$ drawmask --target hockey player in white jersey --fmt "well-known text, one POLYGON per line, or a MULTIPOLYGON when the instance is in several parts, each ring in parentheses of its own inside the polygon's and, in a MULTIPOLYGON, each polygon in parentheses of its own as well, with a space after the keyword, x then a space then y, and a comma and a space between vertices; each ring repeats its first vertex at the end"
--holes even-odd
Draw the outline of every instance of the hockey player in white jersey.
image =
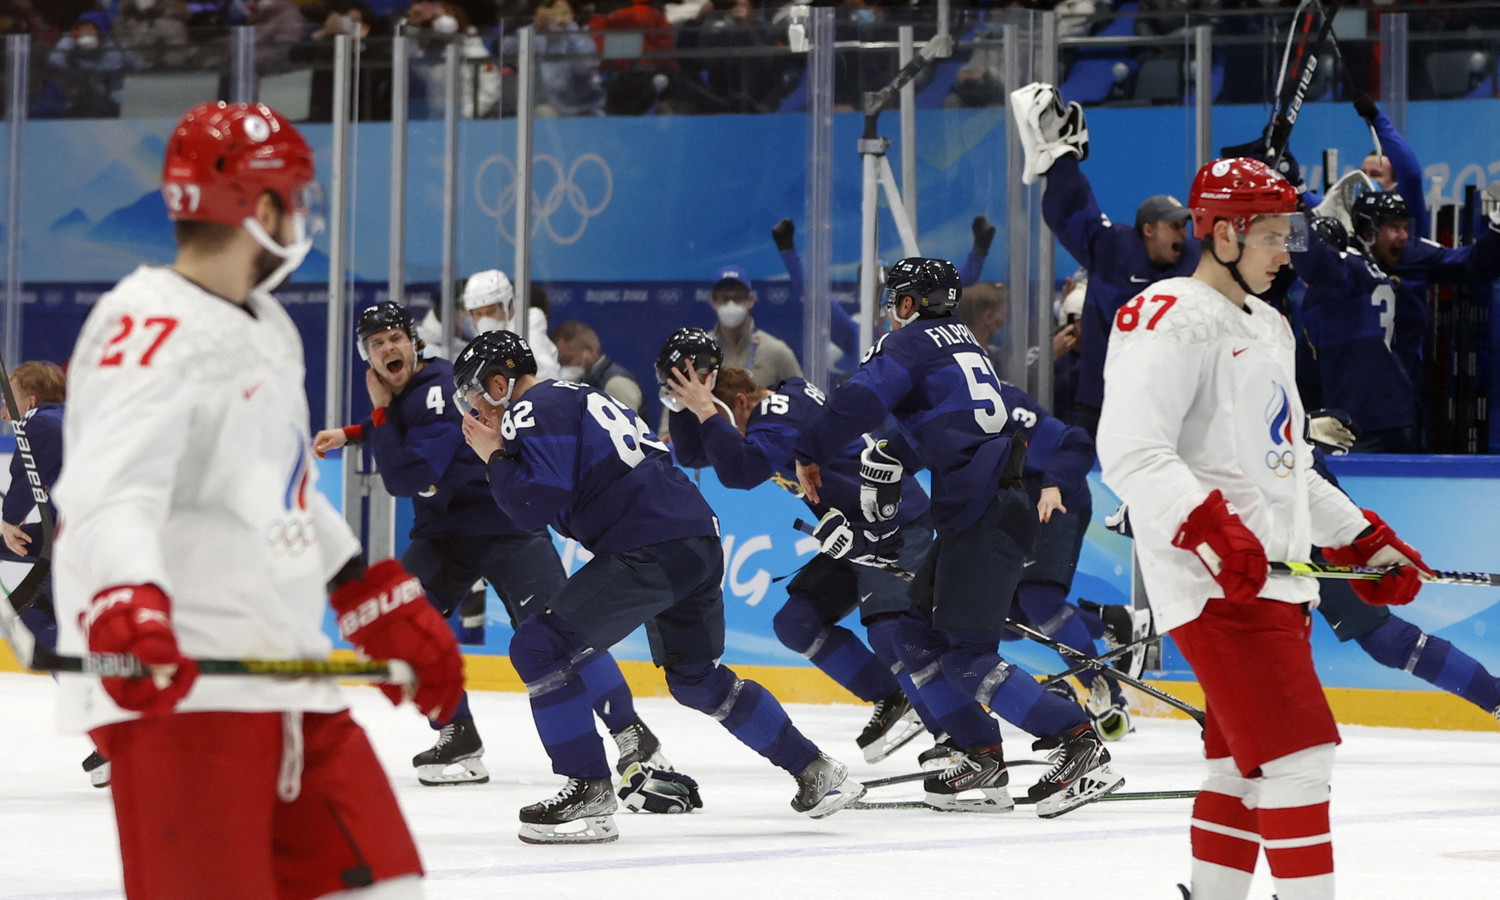
MULTIPOLYGON (((141 266, 97 302, 71 358, 63 469, 54 493, 60 516, 55 555, 60 652, 130 653, 153 669, 151 679, 65 677, 59 705, 63 726, 88 731, 113 765, 113 791, 127 897, 309 898, 320 897, 403 898, 421 896, 421 862, 386 777, 332 678, 197 677, 198 658, 324 659, 332 646, 322 627, 330 590, 343 634, 371 658, 407 660, 417 674, 414 703, 430 717, 451 716, 462 686, 462 663, 452 633, 397 561, 385 560, 365 570, 350 529, 315 488, 301 341, 291 320, 267 291, 295 268, 310 247, 315 190, 312 150, 286 120, 264 105, 209 103, 191 109, 175 127, 166 150, 162 193, 174 224, 178 255, 170 267, 141 266)), ((403 688, 386 684, 386 693, 399 703, 403 688)))
POLYGON ((1334 896, 1328 786, 1338 733, 1311 659, 1309 608, 1319 597, 1315 580, 1267 574, 1267 560, 1308 560, 1312 545, 1336 548, 1342 561, 1394 567, 1384 579, 1357 587, 1365 603, 1400 604, 1414 599, 1426 566, 1376 514, 1361 510, 1314 471, 1294 378, 1294 338, 1284 317, 1256 297, 1307 238, 1293 186, 1258 159, 1221 159, 1204 166, 1193 182, 1189 205, 1204 254, 1193 276, 1159 281, 1125 304, 1115 316, 1105 370, 1105 395, 1097 442, 1104 480, 1129 506, 1141 569, 1159 629, 1169 633, 1197 675, 1206 696, 1205 742, 1209 773, 1195 802, 1192 829, 1192 900, 1239 900, 1246 896, 1262 845, 1281 900, 1323 900, 1334 896))

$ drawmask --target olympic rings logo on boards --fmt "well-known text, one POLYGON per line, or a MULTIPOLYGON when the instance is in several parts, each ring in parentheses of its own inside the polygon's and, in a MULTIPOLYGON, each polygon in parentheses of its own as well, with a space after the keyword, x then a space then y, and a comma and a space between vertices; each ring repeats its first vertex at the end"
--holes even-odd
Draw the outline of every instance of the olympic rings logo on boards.
MULTIPOLYGON (((565 170, 559 159, 546 153, 533 156, 532 225, 533 233, 544 233, 559 245, 571 245, 581 239, 591 219, 601 214, 609 206, 613 191, 612 172, 604 159, 596 152, 579 155, 565 170), (543 176, 550 170, 552 183, 543 196, 539 191, 547 182, 543 176), (555 214, 560 222, 554 227, 555 214), (580 186, 580 176, 586 178, 580 186)), ((502 235, 511 243, 515 242, 513 214, 516 206, 516 172, 514 163, 503 154, 487 158, 480 166, 474 180, 475 197, 484 214, 496 219, 502 235), (485 183, 492 167, 497 167, 503 185, 497 194, 486 190, 485 183)))

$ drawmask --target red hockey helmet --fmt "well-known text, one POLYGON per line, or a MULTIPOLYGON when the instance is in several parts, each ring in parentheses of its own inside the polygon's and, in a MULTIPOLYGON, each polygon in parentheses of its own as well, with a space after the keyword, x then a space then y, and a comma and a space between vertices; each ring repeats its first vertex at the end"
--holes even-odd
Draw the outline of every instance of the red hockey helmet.
POLYGON ((162 191, 171 219, 204 221, 238 226, 254 215, 256 202, 263 191, 270 191, 281 199, 285 212, 318 215, 317 185, 314 180, 314 154, 304 139, 284 117, 263 104, 209 102, 190 109, 177 124, 169 141, 164 165, 162 191))
POLYGON ((1211 161, 1199 170, 1192 184, 1189 201, 1195 233, 1199 238, 1211 238, 1213 223, 1218 219, 1228 219, 1237 235, 1245 234, 1253 217, 1269 215, 1288 215, 1298 212, 1298 197, 1295 188, 1280 174, 1260 159, 1239 157, 1211 161))

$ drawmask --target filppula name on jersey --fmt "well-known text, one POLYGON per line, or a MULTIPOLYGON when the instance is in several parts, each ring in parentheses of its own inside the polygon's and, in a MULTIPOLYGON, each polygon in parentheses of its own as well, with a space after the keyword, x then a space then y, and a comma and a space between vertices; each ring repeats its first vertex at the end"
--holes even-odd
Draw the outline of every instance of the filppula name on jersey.
POLYGON ((968 345, 981 346, 967 327, 962 324, 954 323, 939 325, 928 329, 924 332, 939 347, 959 345, 968 345))

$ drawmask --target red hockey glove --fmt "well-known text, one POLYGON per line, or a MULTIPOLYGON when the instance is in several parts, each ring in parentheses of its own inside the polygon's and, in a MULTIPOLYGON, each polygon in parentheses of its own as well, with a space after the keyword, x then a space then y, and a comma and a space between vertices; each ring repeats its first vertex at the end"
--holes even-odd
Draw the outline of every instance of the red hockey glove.
POLYGON ((170 713, 178 702, 188 693, 198 673, 197 663, 181 655, 172 626, 170 601, 158 587, 148 584, 109 588, 96 594, 82 620, 90 652, 132 655, 154 670, 150 678, 101 678, 102 687, 120 707, 150 716, 170 713))
POLYGON ((1373 511, 1363 510, 1364 515, 1370 526, 1349 546, 1338 548, 1324 548, 1323 555, 1328 562, 1341 565, 1394 566, 1380 581, 1351 581, 1350 586, 1365 603, 1376 605, 1406 605, 1414 600, 1421 586, 1423 574, 1433 575, 1433 570, 1424 563, 1420 554, 1396 536, 1393 530, 1373 511))
POLYGON ((1253 600, 1258 596, 1266 578, 1268 562, 1260 542, 1245 525, 1219 491, 1215 490, 1196 508, 1191 512, 1173 540, 1173 546, 1195 553, 1223 590, 1228 600, 1253 600))
MULTIPOLYGON (((371 659, 404 660, 412 666, 418 680, 412 700, 422 713, 441 723, 450 720, 456 710, 462 695, 464 680, 463 661, 454 635, 439 613, 431 606, 419 581, 405 570, 398 560, 388 558, 369 567, 363 576, 337 587, 331 595, 331 604, 336 611, 341 635, 371 659)), ((405 697, 401 685, 381 684, 381 690, 398 706, 405 697)))

